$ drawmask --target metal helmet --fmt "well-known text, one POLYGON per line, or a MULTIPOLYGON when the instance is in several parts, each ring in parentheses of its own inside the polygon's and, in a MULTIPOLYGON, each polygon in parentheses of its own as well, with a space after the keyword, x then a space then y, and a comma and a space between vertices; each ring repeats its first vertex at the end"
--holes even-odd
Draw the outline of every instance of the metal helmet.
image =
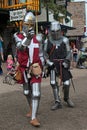
POLYGON ((35 17, 33 13, 31 12, 30 12, 26 13, 26 14, 23 21, 23 31, 27 34, 33 35, 34 33, 35 21, 35 17))
POLYGON ((61 27, 59 22, 55 21, 53 22, 51 22, 50 30, 51 32, 51 36, 53 40, 57 40, 60 39, 61 35, 61 27))
POLYGON ((33 13, 31 12, 30 12, 26 13, 26 14, 23 21, 27 24, 28 24, 32 23, 30 22, 35 23, 35 17, 33 13))

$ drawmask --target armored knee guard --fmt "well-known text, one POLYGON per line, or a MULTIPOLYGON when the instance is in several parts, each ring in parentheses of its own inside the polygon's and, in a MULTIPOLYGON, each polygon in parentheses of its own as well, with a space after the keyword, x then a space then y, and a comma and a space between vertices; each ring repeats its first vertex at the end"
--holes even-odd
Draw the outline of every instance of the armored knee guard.
POLYGON ((24 95, 28 95, 29 94, 29 90, 28 83, 24 83, 23 86, 23 91, 24 95))
POLYGON ((28 83, 24 83, 23 86, 23 92, 26 97, 29 104, 30 106, 31 104, 31 98, 32 94, 31 96, 31 90, 29 90, 29 84, 28 83))

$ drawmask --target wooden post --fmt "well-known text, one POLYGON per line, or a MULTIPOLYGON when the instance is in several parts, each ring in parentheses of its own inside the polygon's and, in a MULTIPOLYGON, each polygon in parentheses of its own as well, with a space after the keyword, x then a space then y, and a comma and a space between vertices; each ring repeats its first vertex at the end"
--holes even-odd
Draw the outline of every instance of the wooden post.
POLYGON ((22 31, 22 21, 20 21, 19 24, 20 31, 22 31))

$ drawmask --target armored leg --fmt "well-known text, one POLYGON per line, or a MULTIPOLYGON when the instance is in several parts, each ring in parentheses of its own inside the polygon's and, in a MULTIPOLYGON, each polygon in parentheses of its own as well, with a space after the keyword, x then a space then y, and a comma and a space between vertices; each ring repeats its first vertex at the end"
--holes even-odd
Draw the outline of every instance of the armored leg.
POLYGON ((26 98, 28 102, 29 106, 29 111, 27 115, 25 116, 30 117, 31 117, 32 110, 32 106, 31 103, 32 105, 31 98, 32 100, 31 90, 29 90, 29 85, 30 84, 26 83, 24 84, 23 85, 23 91, 26 98))
POLYGON ((50 83, 52 87, 54 97, 55 103, 52 107, 51 110, 55 110, 59 108, 62 108, 61 102, 59 94, 59 87, 56 81, 56 77, 55 72, 54 70, 51 70, 50 81, 50 83))
POLYGON ((67 104, 69 107, 74 107, 74 103, 70 100, 69 96, 69 92, 70 84, 68 79, 67 81, 65 81, 63 86, 64 96, 64 100, 67 104))
POLYGON ((40 126, 40 124, 38 120, 37 119, 37 114, 39 106, 40 96, 41 96, 40 83, 33 83, 32 86, 32 117, 30 123, 31 124, 34 126, 40 126))
POLYGON ((32 96, 31 92, 32 94, 31 89, 30 83, 27 77, 25 71, 24 73, 24 77, 25 83, 23 85, 23 92, 28 102, 29 106, 29 111, 27 115, 25 116, 30 117, 31 117, 32 110, 32 106, 31 103, 32 105, 31 98, 32 100, 32 96))

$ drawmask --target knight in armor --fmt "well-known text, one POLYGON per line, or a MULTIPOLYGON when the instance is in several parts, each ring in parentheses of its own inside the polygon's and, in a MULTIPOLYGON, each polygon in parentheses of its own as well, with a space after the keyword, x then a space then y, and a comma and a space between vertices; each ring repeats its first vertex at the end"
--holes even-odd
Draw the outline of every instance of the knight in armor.
POLYGON ((60 100, 59 89, 59 84, 56 79, 58 78, 56 77, 59 77, 61 82, 63 85, 64 100, 67 104, 70 107, 74 107, 74 105, 72 101, 70 100, 69 96, 70 84, 70 80, 72 77, 72 75, 69 69, 70 67, 70 63, 71 53, 69 43, 69 39, 67 37, 63 36, 62 35, 61 31, 61 27, 59 23, 60 22, 55 21, 53 22, 51 22, 50 31, 48 37, 44 43, 44 53, 46 61, 47 66, 48 65, 50 77, 50 83, 52 87, 55 103, 53 105, 51 109, 54 110, 59 109, 57 108, 62 108, 61 99, 60 100))
POLYGON ((30 124, 36 127, 36 126, 40 126, 40 123, 37 118, 37 114, 39 106, 40 99, 41 95, 41 84, 42 74, 38 76, 31 74, 29 74, 29 70, 33 64, 35 64, 39 63, 39 64, 42 70, 44 64, 43 53, 42 53, 40 45, 41 45, 42 38, 41 34, 35 34, 35 17, 33 13, 32 12, 28 12, 25 16, 23 22, 23 28, 21 32, 17 32, 14 34, 15 42, 16 40, 17 50, 17 59, 19 64, 19 68, 21 71, 23 75, 22 81, 20 81, 23 85, 23 92, 26 97, 29 104, 29 114, 28 112, 27 117, 31 117, 31 119, 30 124))

